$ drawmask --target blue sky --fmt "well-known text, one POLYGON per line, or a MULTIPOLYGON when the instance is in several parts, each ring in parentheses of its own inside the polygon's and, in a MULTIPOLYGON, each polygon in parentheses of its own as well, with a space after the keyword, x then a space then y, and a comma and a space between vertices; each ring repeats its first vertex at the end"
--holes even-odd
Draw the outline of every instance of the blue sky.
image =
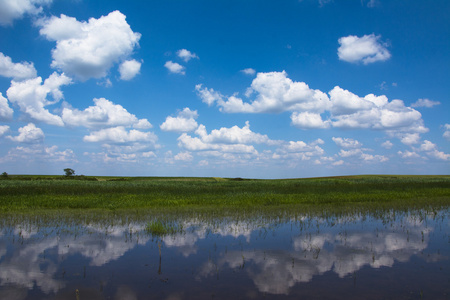
POLYGON ((450 2, 362 0, 210 1, 175 1, 0 0, 0 171, 12 174, 63 174, 63 169, 69 167, 84 175, 156 176, 209 176, 263 178, 307 177, 358 174, 449 174, 450 168, 450 38, 450 2))

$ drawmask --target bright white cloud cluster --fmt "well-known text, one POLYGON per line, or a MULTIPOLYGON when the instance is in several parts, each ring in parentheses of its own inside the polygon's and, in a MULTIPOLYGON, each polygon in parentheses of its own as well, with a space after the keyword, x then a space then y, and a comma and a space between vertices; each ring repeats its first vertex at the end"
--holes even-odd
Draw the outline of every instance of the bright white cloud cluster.
MULTIPOLYGON (((134 49, 138 44, 141 35, 132 31, 129 25, 126 21, 126 16, 119 11, 115 11, 98 19, 92 18, 87 22, 83 21, 81 22, 72 17, 62 15, 59 17, 54 17, 42 21, 40 34, 44 36, 49 40, 56 41, 56 46, 52 51, 52 67, 63 71, 84 81, 90 78, 99 78, 106 77, 109 71, 113 65, 120 62, 130 55, 134 49)), ((138 73, 138 67, 136 63, 126 63, 122 67, 121 76, 127 78, 131 78, 138 73)))
POLYGON ((295 82, 288 78, 286 72, 258 73, 250 88, 255 96, 254 101, 246 102, 234 95, 227 98, 217 91, 204 87, 200 84, 196 85, 196 91, 201 100, 209 105, 216 104, 222 111, 230 113, 260 113, 292 111, 291 120, 294 126, 304 129, 325 129, 330 127, 352 129, 364 129, 383 130, 401 139, 407 137, 411 138, 413 134, 420 138, 419 134, 429 131, 423 124, 422 115, 416 110, 407 106, 400 100, 394 100, 390 102, 386 96, 376 96, 372 94, 361 97, 349 91, 336 86, 327 94, 319 90, 311 89, 305 82, 295 82))
POLYGON ((138 128, 139 129, 144 129, 151 128, 152 126, 147 119, 139 119, 134 115, 130 113, 120 105, 114 103, 104 98, 94 99, 95 106, 91 106, 82 111, 76 109, 64 108, 62 112, 62 119, 65 124, 72 126, 82 126, 91 129, 96 129, 100 128, 121 126, 138 128))
POLYGON ((24 80, 25 79, 34 78, 37 76, 37 72, 34 67, 33 63, 24 62, 20 63, 13 63, 11 58, 7 56, 0 52, 0 76, 11 78, 16 81, 24 80))
POLYGON ((64 124, 60 116, 55 115, 49 112, 45 107, 59 102, 64 97, 59 87, 72 83, 71 79, 63 74, 57 74, 56 72, 51 75, 42 84, 42 78, 40 77, 18 82, 12 80, 10 88, 7 91, 7 96, 9 101, 19 106, 21 111, 25 113, 34 119, 51 125, 63 126, 64 124), (53 101, 48 100, 48 95, 52 94, 53 101))
POLYGON ((252 144, 266 144, 271 145, 277 143, 276 141, 272 141, 265 135, 253 132, 250 129, 249 121, 245 123, 247 124, 242 128, 235 126, 228 128, 223 127, 218 130, 216 129, 212 131, 208 134, 204 125, 200 125, 195 132, 199 137, 193 137, 184 133, 178 138, 179 144, 178 142, 179 147, 191 151, 209 151, 213 150, 222 153, 242 153, 257 154, 256 150, 252 144))
POLYGON ((7 99, 4 97, 3 96, 1 92, 0 93, 0 121, 8 120, 12 119, 13 115, 13 110, 9 107, 7 99))
POLYGON ((369 35, 364 35, 363 37, 359 37, 351 35, 346 37, 341 37, 338 41, 340 45, 338 49, 338 55, 339 59, 348 62, 353 63, 357 63, 361 62, 364 64, 368 64, 373 63, 379 61, 384 61, 390 58, 391 56, 390 52, 387 49, 387 44, 380 41, 380 36, 376 36, 374 33, 369 35))
POLYGON ((144 132, 136 130, 132 130, 128 131, 122 126, 108 128, 93 132, 89 135, 84 137, 84 142, 101 142, 122 144, 138 142, 148 142, 155 146, 157 139, 155 134, 151 132, 144 132))
POLYGON ((404 150, 406 151, 399 151, 396 153, 404 159, 410 159, 425 158, 420 155, 422 154, 426 157, 433 159, 446 161, 450 161, 450 154, 447 154, 441 151, 439 151, 437 145, 428 140, 424 140, 420 145, 419 147, 412 147, 412 151, 404 150))
POLYGON ((169 70, 169 72, 177 74, 185 75, 185 67, 175 62, 171 61, 167 61, 164 66, 169 70))
POLYGON ((251 85, 251 91, 258 96, 250 103, 245 102, 241 99, 235 96, 228 97, 227 101, 223 99, 220 94, 211 89, 203 88, 202 85, 197 85, 196 89, 199 96, 205 103, 212 104, 215 100, 222 111, 230 113, 276 113, 286 111, 306 111, 318 113, 322 112, 329 108, 330 104, 328 96, 324 93, 318 90, 310 89, 306 83, 302 82, 295 82, 287 77, 287 72, 280 72, 258 73, 251 85))
POLYGON ((15 19, 19 19, 23 17, 23 15, 28 14, 34 15, 39 14, 43 10, 42 6, 48 4, 52 3, 52 0, 2 0, 0 3, 0 25, 11 25, 15 19))
POLYGON ((187 132, 194 131, 198 126, 198 125, 195 119, 198 117, 197 111, 193 111, 186 107, 181 111, 179 112, 177 117, 168 116, 163 124, 160 125, 160 129, 164 131, 181 132, 187 132))
POLYGON ((186 62, 187 62, 192 59, 199 59, 199 58, 196 54, 189 51, 190 50, 183 49, 181 49, 177 51, 177 56, 186 62))
POLYGON ((42 129, 36 127, 34 123, 29 123, 29 124, 23 127, 19 128, 19 135, 14 137, 12 136, 7 136, 10 140, 21 143, 34 143, 41 142, 44 138, 44 134, 42 130, 42 129))
POLYGON ((119 66, 120 78, 120 79, 125 80, 130 80, 136 76, 140 71, 141 66, 141 62, 139 62, 135 60, 128 60, 124 62, 119 66))

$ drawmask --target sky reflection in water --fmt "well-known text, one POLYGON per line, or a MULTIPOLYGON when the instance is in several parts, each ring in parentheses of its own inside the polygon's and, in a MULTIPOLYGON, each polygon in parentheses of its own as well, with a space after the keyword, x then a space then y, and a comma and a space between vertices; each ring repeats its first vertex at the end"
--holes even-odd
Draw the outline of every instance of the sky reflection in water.
POLYGON ((435 215, 419 213, 401 213, 387 221, 369 217, 357 216, 322 219, 297 216, 288 222, 234 221, 209 222, 193 219, 182 219, 183 231, 176 234, 160 237, 145 232, 146 222, 123 225, 87 225, 76 227, 39 227, 31 225, 18 225, 2 228, 0 239, 0 299, 76 299, 78 290, 79 299, 186 299, 270 298, 364 298, 368 299, 391 298, 418 298, 448 299, 450 290, 450 250, 448 210, 442 210, 435 215))

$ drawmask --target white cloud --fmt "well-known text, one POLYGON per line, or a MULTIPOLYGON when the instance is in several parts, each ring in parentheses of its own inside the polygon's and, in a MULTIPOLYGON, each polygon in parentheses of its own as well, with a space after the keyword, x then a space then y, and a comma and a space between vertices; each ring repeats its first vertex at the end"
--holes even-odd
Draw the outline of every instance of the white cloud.
POLYGON ((114 103, 104 98, 97 99, 94 99, 95 106, 91 106, 82 111, 65 107, 62 112, 62 119, 65 124, 72 126, 81 126, 92 129, 98 128, 122 126, 143 129, 151 128, 152 126, 147 119, 139 119, 134 115, 130 113, 120 105, 114 103))
POLYGON ((441 103, 437 101, 433 101, 428 99, 418 99, 415 103, 411 104, 411 107, 423 107, 430 108, 437 105, 440 105, 441 103))
POLYGON ((120 78, 120 79, 125 80, 130 80, 136 76, 140 71, 141 66, 141 62, 139 62, 133 59, 134 60, 128 60, 124 62, 119 66, 120 78))
POLYGON ((38 121, 41 121, 51 125, 63 126, 64 125, 61 117, 52 114, 44 107, 58 102, 64 97, 60 89, 61 86, 70 84, 72 80, 63 74, 58 74, 55 72, 46 79, 42 85, 42 78, 40 77, 19 82, 13 81, 11 82, 11 86, 7 91, 8 99, 19 106, 21 111, 27 114, 32 118, 38 121), (47 98, 48 94, 52 95, 54 101, 49 101, 47 98))
POLYGON ((299 112, 294 112, 291 116, 292 125, 293 125, 302 129, 325 129, 329 127, 330 127, 330 121, 323 121, 321 115, 317 113, 304 112, 298 113, 299 112))
POLYGON ((122 126, 115 127, 108 128, 93 132, 89 135, 84 137, 83 140, 86 142, 101 142, 122 144, 138 142, 147 142, 156 146, 157 136, 151 132, 144 132, 133 129, 128 131, 122 126))
POLYGON ((29 123, 29 124, 25 126, 18 129, 19 133, 19 135, 14 137, 10 136, 6 136, 11 140, 16 142, 25 143, 35 143, 40 142, 44 139, 44 135, 43 131, 39 128, 36 127, 33 123, 29 123))
POLYGON ((199 58, 195 53, 191 53, 191 52, 185 49, 181 49, 177 51, 177 56, 182 59, 186 62, 187 62, 191 59, 199 59, 199 58))
POLYGON ((23 15, 28 14, 34 15, 38 14, 42 12, 42 5, 50 4, 53 0, 2 0, 0 3, 0 25, 11 25, 15 19, 19 19, 23 17, 23 15))
POLYGON ((344 164, 344 161, 342 160, 338 160, 340 161, 337 161, 331 164, 334 166, 340 166, 344 164))
POLYGON ((338 49, 338 55, 339 59, 347 62, 354 63, 363 62, 361 63, 366 64, 373 63, 377 61, 384 61, 390 58, 391 56, 390 52, 386 49, 387 45, 388 44, 380 42, 380 36, 376 36, 373 34, 368 35, 364 35, 363 37, 359 37, 351 35, 346 37, 341 37, 338 41, 340 45, 338 49))
POLYGON ((446 154, 443 152, 438 151, 437 148, 436 144, 433 143, 427 140, 426 140, 419 146, 421 147, 417 150, 425 152, 428 156, 445 161, 450 160, 450 154, 446 154))
POLYGON ((267 144, 272 145, 278 143, 269 139, 267 135, 263 135, 252 131, 251 132, 248 120, 242 128, 235 126, 228 128, 223 127, 218 130, 216 129, 212 130, 210 134, 208 134, 204 125, 200 125, 196 131, 196 134, 200 136, 201 140, 206 143, 213 144, 221 143, 224 144, 250 144, 254 143, 259 144, 267 144))
POLYGON ((378 96, 371 94, 361 97, 349 91, 336 86, 329 92, 329 96, 319 90, 310 89, 305 82, 295 82, 288 78, 286 72, 271 72, 269 73, 259 73, 245 93, 247 97, 255 95, 254 101, 246 102, 238 97, 237 93, 229 97, 223 96, 220 92, 204 87, 199 83, 195 88, 198 96, 209 105, 216 104, 222 112, 235 113, 263 113, 292 111, 291 117, 292 125, 304 129, 313 129, 317 128, 326 129, 331 127, 353 129, 361 129, 384 130, 390 135, 402 139, 408 134, 423 133, 429 132, 424 125, 421 113, 410 107, 405 106, 404 102, 396 99, 389 102, 388 98, 384 95, 378 96))
POLYGON ((189 162, 193 160, 193 156, 188 152, 181 152, 174 156, 174 159, 178 161, 184 161, 189 162))
POLYGON ((192 111, 187 107, 182 110, 184 111, 179 112, 177 117, 168 116, 163 124, 160 125, 161 130, 165 131, 182 132, 189 132, 194 130, 199 126, 195 120, 198 116, 197 111, 192 111))
MULTIPOLYGON (((251 90, 256 94, 256 98, 250 103, 243 102, 243 100, 233 95, 226 100, 214 96, 212 99, 216 100, 222 111, 230 113, 277 113, 285 111, 307 111, 317 113, 322 112, 329 108, 330 102, 326 94, 318 90, 310 89, 306 83, 302 82, 295 82, 287 77, 287 72, 280 72, 258 73, 251 85, 251 90)), ((203 91, 209 91, 206 87, 203 91)), ((251 93, 245 93, 248 95, 251 93)), ((211 101, 206 103, 212 103, 211 101)))
POLYGON ((445 124, 444 127, 446 130, 443 135, 443 137, 447 139, 449 142, 450 140, 450 124, 445 124))
POLYGON ((380 145, 384 148, 387 149, 391 149, 393 145, 393 143, 388 140, 384 142, 380 145))
POLYGON ((252 68, 248 68, 241 70, 241 72, 247 75, 252 75, 256 74, 256 71, 252 68))
POLYGON ((185 75, 185 67, 177 63, 171 61, 167 61, 164 66, 172 73, 178 74, 185 75))
POLYGON ((346 149, 351 149, 358 148, 362 147, 362 143, 361 143, 358 141, 350 138, 332 137, 332 140, 340 147, 346 149))
POLYGON ((414 152, 412 152, 407 150, 403 152, 401 151, 396 152, 403 158, 405 159, 416 158, 420 158, 420 155, 414 152))
POLYGON ((330 92, 330 98, 333 105, 331 111, 333 115, 333 127, 356 129, 357 128, 363 128, 389 131, 393 134, 397 132, 409 132, 424 133, 429 130, 423 126, 422 114, 414 109, 404 105, 403 101, 399 100, 393 100, 389 102, 386 96, 377 96, 370 94, 362 98, 346 90, 336 87, 330 92))
POLYGON ((219 151, 219 153, 238 153, 257 154, 257 152, 253 145, 247 145, 253 143, 259 144, 263 143, 271 145, 279 142, 270 140, 267 136, 252 132, 249 128, 249 124, 247 121, 246 124, 242 129, 237 126, 234 126, 230 128, 222 128, 218 130, 212 130, 210 134, 208 134, 204 125, 200 125, 195 133, 200 137, 193 137, 184 133, 178 138, 178 147, 191 151, 203 151, 212 150, 219 151))
POLYGON ((195 87, 197 94, 201 99, 204 103, 208 104, 209 107, 211 105, 215 102, 221 102, 223 101, 223 97, 220 93, 215 91, 211 88, 210 89, 206 88, 202 88, 202 84, 197 84, 195 87))
POLYGON ((129 25, 126 21, 126 16, 119 11, 115 11, 98 19, 92 18, 87 22, 83 21, 78 21, 74 18, 63 15, 40 21, 42 27, 39 33, 44 36, 49 40, 56 41, 56 46, 52 51, 53 60, 51 66, 76 77, 83 81, 92 78, 101 78, 107 76, 108 72, 113 65, 127 58, 138 44, 141 35, 132 31, 129 25))
POLYGON ((362 153, 360 158, 365 161, 368 162, 385 162, 389 160, 386 156, 380 155, 374 155, 363 153, 362 153))
POLYGON ((339 156, 344 157, 349 157, 353 156, 362 155, 363 153, 361 149, 357 149, 345 150, 341 149, 339 153, 339 156))
POLYGON ((420 135, 417 133, 406 133, 408 134, 401 135, 400 138, 401 142, 406 145, 411 145, 416 144, 420 142, 420 135))
POLYGON ((35 68, 33 63, 24 62, 20 63, 13 63, 11 57, 6 56, 0 51, 0 76, 11 78, 16 81, 33 78, 37 77, 37 72, 35 68))
POLYGON ((11 120, 13 116, 13 110, 9 107, 7 99, 4 97, 3 96, 1 92, 0 93, 0 120, 11 120))
POLYGON ((0 125, 0 137, 2 136, 7 132, 8 132, 10 127, 6 125, 0 125))
POLYGON ((331 111, 334 116, 347 115, 361 111, 369 110, 377 106, 376 104, 364 98, 362 98, 348 91, 336 86, 329 92, 332 105, 331 111))

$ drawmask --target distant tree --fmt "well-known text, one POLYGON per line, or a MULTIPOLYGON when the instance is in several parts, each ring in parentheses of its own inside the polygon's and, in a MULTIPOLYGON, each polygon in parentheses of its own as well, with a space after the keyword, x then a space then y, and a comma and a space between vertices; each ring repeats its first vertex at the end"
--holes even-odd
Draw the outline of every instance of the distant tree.
POLYGON ((8 178, 8 176, 7 172, 3 172, 1 176, 3 177, 1 178, 8 178))
POLYGON ((66 168, 65 170, 64 168, 65 176, 68 177, 72 176, 76 173, 75 172, 74 170, 70 168, 66 168))

